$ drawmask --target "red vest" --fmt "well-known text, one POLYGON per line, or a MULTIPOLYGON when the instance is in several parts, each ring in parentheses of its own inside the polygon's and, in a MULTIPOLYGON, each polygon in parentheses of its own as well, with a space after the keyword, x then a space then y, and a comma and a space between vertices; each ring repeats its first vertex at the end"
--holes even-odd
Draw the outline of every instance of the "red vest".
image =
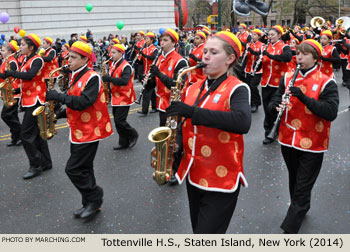
MULTIPOLYGON (((281 78, 286 72, 290 71, 290 69, 289 62, 281 62, 274 60, 270 59, 268 56, 264 55, 262 61, 263 64, 262 69, 263 74, 262 75, 261 86, 264 87, 268 85, 274 87, 278 87, 281 78)), ((279 40, 274 45, 270 44, 269 45, 267 49, 267 53, 274 55, 279 55, 283 54, 283 48, 288 45, 284 45, 283 41, 279 40)))
MULTIPOLYGON (((189 180, 191 184, 201 189, 209 191, 233 192, 237 189, 239 180, 244 187, 248 185, 245 178, 243 170, 243 162, 244 144, 242 135, 229 132, 214 128, 206 127, 202 125, 193 125, 189 117, 182 127, 183 133, 183 145, 184 153, 178 170, 176 176, 181 184, 189 172, 189 180)), ((201 108, 219 111, 231 111, 230 104, 230 98, 232 94, 238 87, 243 86, 249 89, 247 85, 243 83, 235 77, 229 75, 227 79, 213 92, 205 98, 199 106, 201 108)), ((184 101, 186 104, 193 105, 199 93, 199 89, 205 80, 201 80, 188 87, 184 101)), ((208 89, 207 85, 200 96, 203 96, 208 89)))
MULTIPOLYGON (((205 77, 203 74, 203 70, 201 69, 195 69, 191 71, 190 78, 190 83, 194 83, 198 81, 199 80, 204 79, 205 77)), ((197 58, 202 59, 203 55, 203 52, 204 44, 202 44, 195 48, 194 48, 192 52, 191 53, 197 58)), ((189 64, 191 67, 197 65, 197 62, 194 60, 190 58, 189 59, 189 64)))
MULTIPOLYGON (((153 61, 153 60, 145 58, 146 57, 142 57, 144 65, 144 75, 148 73, 150 70, 150 66, 152 65, 153 61)), ((149 46, 144 48, 142 52, 146 55, 148 56, 152 56, 155 50, 156 49, 158 49, 152 44, 149 46)))
MULTIPOLYGON (((12 77, 8 77, 12 79, 12 87, 15 89, 20 87, 20 81, 19 79, 15 79, 12 77)), ((11 56, 9 59, 10 66, 13 61, 16 65, 16 70, 18 70, 18 65, 17 60, 13 57, 15 56, 11 56)), ((0 73, 5 73, 6 65, 5 59, 0 68, 0 73)), ((14 98, 19 98, 20 96, 20 94, 16 94, 18 95, 13 95, 14 98)), ((6 80, 0 78, 0 83, 4 82, 6 80)), ((7 87, 7 81, 5 85, 4 87, 7 87)))
POLYGON ((110 70, 110 73, 111 77, 116 78, 120 78, 125 67, 130 67, 132 74, 127 85, 123 86, 118 86, 111 84, 112 103, 111 101, 112 106, 128 106, 133 104, 136 98, 133 82, 134 78, 134 74, 131 67, 127 61, 122 58, 120 60, 122 61, 120 65, 116 68, 118 62, 115 62, 112 66, 110 70))
MULTIPOLYGON (((282 117, 279 132, 279 142, 284 145, 297 149, 310 152, 325 152, 328 148, 331 122, 321 118, 314 114, 297 98, 292 96, 290 99, 290 103, 287 107, 282 117)), ((305 95, 316 100, 319 100, 320 93, 331 79, 317 70, 317 66, 304 76, 299 73, 294 86, 299 87, 305 95)), ((287 86, 293 75, 292 71, 285 76, 285 86, 287 86)))
MULTIPOLYGON (((141 40, 136 42, 136 47, 141 48, 144 46, 145 42, 145 40, 143 39, 141 40)), ((138 56, 138 60, 141 60, 142 59, 142 55, 141 54, 138 56)), ((140 51, 136 49, 136 54, 140 53, 138 52, 140 51)))
MULTIPOLYGON (((340 58, 343 59, 348 59, 348 55, 350 54, 346 54, 342 52, 340 54, 340 58)), ((350 39, 346 39, 346 43, 349 44, 350 43, 350 39)), ((342 43, 341 46, 344 47, 342 48, 346 50, 346 48, 342 43)))
POLYGON ((62 52, 61 55, 61 66, 63 66, 67 64, 68 64, 68 59, 65 59, 67 56, 69 52, 67 49, 66 51, 62 52))
MULTIPOLYGON (((332 62, 324 61, 321 58, 319 66, 319 71, 331 78, 334 78, 333 67, 333 66, 332 62)), ((335 47, 331 45, 327 45, 323 47, 322 56, 326 58, 332 58, 332 53, 334 49, 335 51, 335 47)))
MULTIPOLYGON (((174 72, 175 69, 178 63, 182 60, 184 60, 183 57, 174 50, 172 50, 165 58, 163 53, 158 59, 157 66, 161 73, 162 73, 171 78, 173 78, 174 72)), ((168 108, 170 101, 171 90, 166 87, 159 79, 160 78, 156 77, 156 85, 157 89, 156 93, 157 97, 157 109, 163 112, 165 112, 166 108, 168 108)))
MULTIPOLYGON (((249 34, 246 30, 243 34, 239 32, 237 35, 238 38, 241 42, 246 43, 247 43, 248 38, 249 34)), ((242 46, 242 50, 246 49, 244 48, 246 47, 242 46)))
MULTIPOLYGON (((55 55, 52 61, 48 62, 44 62, 43 73, 45 78, 49 78, 49 76, 50 72, 57 68, 58 68, 58 62, 56 52, 53 48, 49 48, 45 50, 44 58, 45 57, 47 57, 49 55, 51 51, 54 51, 55 53, 55 55)), ((59 72, 55 72, 57 73, 54 73, 53 77, 57 77, 59 76, 59 72)))
MULTIPOLYGON (((42 104, 44 104, 46 100, 46 91, 47 89, 44 76, 43 73, 43 68, 41 68, 37 73, 32 80, 20 80, 21 86, 21 98, 22 106, 25 107, 30 107, 34 106, 37 102, 38 101, 42 104)), ((42 61, 42 65, 44 65, 44 61, 43 60, 39 55, 35 55, 23 64, 21 68, 21 72, 27 72, 30 70, 32 62, 37 59, 39 59, 42 61)))
MULTIPOLYGON (((111 123, 104 93, 102 85, 102 81, 100 80, 98 96, 94 104, 82 111, 77 110, 73 110, 67 107, 67 121, 70 127, 70 141, 73 143, 85 143, 94 142, 105 138, 113 134, 113 131, 111 123)), ((80 96, 90 78, 94 76, 98 76, 98 74, 92 70, 88 69, 90 70, 82 76, 74 85, 69 88, 67 94, 73 96, 80 96)), ((70 83, 72 83, 78 74, 77 72, 70 83)))
MULTIPOLYGON (((254 55, 248 51, 247 56, 246 55, 247 59, 246 66, 244 71, 247 73, 253 73, 254 71, 254 64, 259 57, 254 55)), ((253 43, 255 42, 250 43, 250 49, 251 47, 253 51, 257 52, 261 51, 263 44, 261 41, 256 41, 258 42, 253 43)), ((262 69, 259 69, 261 70, 256 72, 257 74, 262 73, 262 69)))

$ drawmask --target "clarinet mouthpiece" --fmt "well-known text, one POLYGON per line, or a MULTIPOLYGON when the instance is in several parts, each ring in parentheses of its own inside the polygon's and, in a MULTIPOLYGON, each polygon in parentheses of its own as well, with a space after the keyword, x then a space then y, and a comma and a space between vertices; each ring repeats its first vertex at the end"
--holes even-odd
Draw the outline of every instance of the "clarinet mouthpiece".
POLYGON ((202 62, 199 63, 198 64, 197 63, 196 68, 201 69, 199 68, 203 68, 208 65, 202 62))

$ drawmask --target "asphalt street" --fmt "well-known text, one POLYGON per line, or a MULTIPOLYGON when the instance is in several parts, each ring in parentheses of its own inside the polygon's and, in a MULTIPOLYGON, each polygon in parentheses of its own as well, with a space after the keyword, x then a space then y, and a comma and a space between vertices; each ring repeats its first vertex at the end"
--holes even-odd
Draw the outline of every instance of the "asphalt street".
MULTIPOLYGON (((64 169, 70 154, 70 144, 68 138, 68 128, 64 119, 59 120, 56 126, 58 134, 48 142, 53 162, 53 169, 45 172, 35 178, 26 181, 21 178, 30 166, 23 147, 5 147, 9 140, 9 128, 0 120, 0 233, 7 234, 19 233, 42 234, 56 234, 79 233, 83 234, 98 233, 119 234, 192 233, 185 185, 171 186, 167 185, 159 186, 152 179, 152 169, 150 165, 150 151, 154 144, 148 141, 148 133, 159 124, 158 113, 142 117, 136 112, 141 106, 133 104, 127 121, 137 129, 140 137, 135 147, 127 150, 114 151, 112 147, 117 145, 118 136, 116 132, 109 138, 100 142, 94 164, 97 183, 103 187, 105 195, 102 210, 93 221, 86 223, 72 217, 72 211, 81 207, 81 196, 66 176, 64 169)), ((263 136, 263 111, 261 106, 256 114, 252 114, 252 124, 249 133, 244 137, 245 141, 244 169, 249 186, 241 189, 236 209, 227 233, 254 234, 278 234, 283 232, 279 227, 286 213, 289 203, 288 180, 287 170, 280 151, 280 146, 277 142, 266 146, 262 144, 263 136)), ((321 171, 312 193, 311 208, 306 217, 299 233, 350 234, 350 113, 346 110, 350 104, 349 97, 349 90, 340 85, 341 73, 336 72, 338 86, 340 97, 339 115, 332 125, 329 151, 325 155, 321 171)), ((140 84, 136 84, 137 95, 139 94, 140 84)), ((0 110, 4 103, 0 102, 0 110)), ((24 113, 20 113, 21 119, 24 113)))

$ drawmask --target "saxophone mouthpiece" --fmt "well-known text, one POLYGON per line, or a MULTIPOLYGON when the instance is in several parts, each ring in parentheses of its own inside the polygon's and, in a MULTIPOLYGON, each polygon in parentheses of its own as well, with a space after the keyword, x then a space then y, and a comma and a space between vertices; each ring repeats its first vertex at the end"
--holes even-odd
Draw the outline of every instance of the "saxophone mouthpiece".
POLYGON ((196 67, 196 68, 200 69, 198 68, 203 68, 207 66, 207 65, 208 64, 201 62, 197 64, 196 67))

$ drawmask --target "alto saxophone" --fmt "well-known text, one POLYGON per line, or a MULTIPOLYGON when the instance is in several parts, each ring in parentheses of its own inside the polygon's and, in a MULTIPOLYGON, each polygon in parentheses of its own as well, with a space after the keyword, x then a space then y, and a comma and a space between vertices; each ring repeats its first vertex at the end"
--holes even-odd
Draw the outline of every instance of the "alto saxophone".
MULTIPOLYGON (((110 96, 109 91, 108 82, 103 82, 103 88, 105 96, 106 102, 106 104, 109 104, 110 100, 110 96)), ((102 65, 102 76, 105 76, 107 74, 106 65, 110 60, 110 57, 109 59, 103 62, 102 65)))
POLYGON ((65 91, 68 89, 69 80, 69 76, 68 73, 63 70, 63 69, 68 67, 68 65, 65 65, 61 67, 62 69, 62 71, 60 71, 60 75, 57 78, 56 83, 57 81, 57 85, 63 93, 65 91))
MULTIPOLYGON (((162 185, 166 183, 171 178, 172 174, 172 169, 174 158, 174 154, 177 150, 176 141, 176 133, 178 120, 178 116, 171 116, 166 118, 166 126, 156 128, 151 131, 148 136, 149 141, 156 143, 151 152, 151 166, 156 170, 153 174, 153 178, 157 184, 162 185)), ((200 63, 195 66, 184 68, 180 70, 176 81, 176 85, 171 88, 171 92, 170 103, 173 101, 181 101, 182 94, 186 86, 182 84, 183 80, 183 76, 189 72, 197 68, 202 68, 207 65, 203 63, 200 63)))
MULTIPOLYGON (((5 106, 8 107, 14 106, 15 102, 13 94, 13 86, 12 81, 13 83, 13 78, 11 77, 9 77, 5 79, 5 81, 0 84, 1 96, 5 106)), ((9 59, 10 57, 15 55, 17 53, 12 53, 5 58, 5 70, 10 70, 10 64, 9 59)))
MULTIPOLYGON (((32 114, 33 116, 37 116, 39 131, 40 129, 40 136, 43 140, 47 140, 52 138, 56 133, 55 126, 54 102, 54 100, 49 100, 51 101, 45 103, 45 105, 41 106, 40 106, 34 110, 32 114)), ((48 90, 54 90, 54 78, 53 76, 55 72, 59 71, 64 67, 60 67, 50 72, 49 77, 48 90)))

